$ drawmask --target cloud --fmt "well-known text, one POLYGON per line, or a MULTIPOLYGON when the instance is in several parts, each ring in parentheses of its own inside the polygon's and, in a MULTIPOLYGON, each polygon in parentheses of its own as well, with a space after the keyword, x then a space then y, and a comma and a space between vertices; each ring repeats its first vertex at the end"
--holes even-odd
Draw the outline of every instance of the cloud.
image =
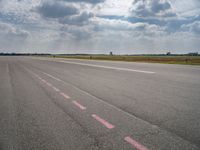
POLYGON ((87 11, 83 12, 79 14, 70 16, 66 16, 66 17, 60 19, 59 22, 63 24, 73 25, 82 26, 80 25, 85 25, 89 23, 90 18, 94 17, 94 14, 90 12, 85 12, 87 11))
POLYGON ((171 4, 168 0, 134 0, 132 4, 132 8, 130 10, 131 15, 137 17, 141 17, 145 18, 150 17, 172 17, 176 16, 176 13, 174 12, 173 11, 171 4))
POLYGON ((106 0, 62 0, 67 2, 71 2, 78 3, 76 2, 80 3, 80 2, 94 4, 102 3, 106 0))
POLYGON ((0 48, 1 52, 3 50, 7 52, 12 50, 14 50, 14 52, 18 51, 19 49, 18 50, 19 46, 21 49, 24 45, 25 40, 26 41, 30 34, 28 34, 30 33, 24 30, 20 29, 19 29, 9 24, 4 23, 0 22, 0 48))
POLYGON ((90 39, 93 35, 94 34, 93 29, 93 27, 92 26, 88 26, 78 27, 78 28, 74 26, 71 26, 65 25, 59 29, 63 32, 61 32, 61 36, 63 39, 63 35, 65 37, 70 37, 70 38, 75 40, 77 41, 81 41, 90 39))
POLYGON ((150 24, 141 22, 133 23, 128 22, 128 21, 117 20, 113 20, 97 18, 94 24, 94 27, 95 31, 100 32, 104 32, 110 34, 110 33, 118 35, 117 34, 119 33, 124 37, 131 39, 134 39, 142 37, 153 37, 151 38, 158 36, 164 36, 167 34, 166 29, 165 27, 161 27, 157 25, 150 24))
POLYGON ((198 0, 188 0, 190 1, 186 0, 169 0, 173 6, 174 10, 175 9, 179 16, 184 16, 182 17, 186 16, 189 17, 194 16, 198 14, 200 14, 200 1, 198 0))
POLYGON ((199 34, 200 36, 200 21, 196 21, 190 24, 182 25, 181 27, 184 31, 188 31, 194 33, 195 34, 199 34))
POLYGON ((73 15, 79 13, 79 10, 75 7, 72 5, 71 5, 56 1, 46 1, 43 3, 38 7, 37 8, 38 11, 42 16, 50 18, 57 18, 73 15))
POLYGON ((9 36, 11 38, 15 37, 22 38, 23 38, 23 39, 28 37, 29 33, 27 31, 18 29, 13 27, 13 26, 10 25, 5 23, 0 23, 0 36, 3 37, 9 36))
POLYGON ((86 52, 91 53, 107 53, 111 50, 115 53, 162 53, 164 48, 165 50, 169 49, 173 52, 186 52, 191 49, 196 49, 200 47, 199 38, 199 27, 200 17, 198 12, 200 12, 199 6, 199 0, 141 0, 62 0, 36 0, 32 1, 22 0, 0 0, 0 48, 6 50, 10 49, 15 50, 30 50, 30 52, 52 52, 67 53, 70 48, 70 53, 82 53, 86 52), (60 51, 52 51, 55 49, 60 51))
MULTIPOLYGON (((80 5, 78 10, 78 5, 76 5, 76 7, 70 3, 65 3, 61 1, 55 1, 57 2, 50 1, 46 1, 43 3, 38 7, 36 9, 41 15, 47 18, 51 18, 58 19, 58 22, 62 24, 64 24, 80 26, 88 24, 90 18, 94 17, 94 14, 88 11, 83 9, 82 11, 80 8, 81 7, 80 5)), ((100 1, 95 1, 92 3, 96 3, 100 1)), ((78 0, 74 2, 79 2, 78 0)))

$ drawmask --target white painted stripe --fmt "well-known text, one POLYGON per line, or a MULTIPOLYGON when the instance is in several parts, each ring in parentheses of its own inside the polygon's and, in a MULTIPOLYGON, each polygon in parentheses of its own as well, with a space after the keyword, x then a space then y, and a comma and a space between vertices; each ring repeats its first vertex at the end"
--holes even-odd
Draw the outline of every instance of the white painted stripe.
POLYGON ((150 71, 138 70, 125 68, 113 67, 109 66, 97 65, 85 63, 81 63, 69 61, 56 60, 46 59, 42 59, 38 58, 36 59, 50 61, 61 62, 71 64, 73 64, 85 66, 95 67, 99 68, 110 69, 124 71, 134 72, 145 73, 150 74, 154 74, 155 72, 150 71))
POLYGON ((61 62, 71 64, 73 64, 85 66, 95 67, 99 68, 110 69, 124 71, 137 72, 150 74, 154 74, 155 72, 148 71, 138 70, 131 69, 125 68, 112 67, 108 66, 96 65, 84 63, 73 62, 69 61, 71 62, 67 61, 58 61, 61 62))

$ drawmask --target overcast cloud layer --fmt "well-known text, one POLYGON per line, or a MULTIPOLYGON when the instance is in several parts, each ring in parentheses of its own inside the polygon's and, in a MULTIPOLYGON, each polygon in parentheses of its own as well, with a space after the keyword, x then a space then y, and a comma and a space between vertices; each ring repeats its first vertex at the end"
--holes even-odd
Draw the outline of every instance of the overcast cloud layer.
POLYGON ((50 53, 108 53, 112 51, 116 54, 131 54, 154 53, 165 53, 170 50, 173 53, 177 53, 200 52, 200 0, 36 0, 32 1, 28 0, 0 0, 0 52, 27 52, 50 53))

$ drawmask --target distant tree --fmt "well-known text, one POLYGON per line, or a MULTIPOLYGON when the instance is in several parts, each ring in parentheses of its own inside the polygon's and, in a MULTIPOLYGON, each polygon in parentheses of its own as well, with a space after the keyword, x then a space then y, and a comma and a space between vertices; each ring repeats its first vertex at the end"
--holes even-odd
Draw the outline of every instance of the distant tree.
POLYGON ((113 54, 112 50, 110 53, 111 57, 113 54))
POLYGON ((167 56, 171 55, 171 52, 167 52, 166 54, 167 56))
POLYGON ((190 56, 198 56, 198 52, 192 52, 187 54, 190 56))

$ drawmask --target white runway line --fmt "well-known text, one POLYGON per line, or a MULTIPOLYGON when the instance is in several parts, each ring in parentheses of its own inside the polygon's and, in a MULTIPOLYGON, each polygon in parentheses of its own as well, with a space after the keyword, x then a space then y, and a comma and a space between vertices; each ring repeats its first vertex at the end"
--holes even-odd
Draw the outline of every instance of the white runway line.
POLYGON ((124 71, 135 72, 150 74, 154 74, 155 72, 150 71, 138 70, 126 68, 115 67, 107 66, 100 65, 96 65, 85 63, 81 63, 69 61, 56 60, 46 59, 40 59, 38 58, 36 59, 50 61, 59 62, 71 64, 73 64, 85 66, 100 68, 109 69, 124 71))
POLYGON ((148 71, 138 70, 131 69, 125 68, 112 67, 108 66, 96 65, 84 63, 71 62, 67 61, 58 61, 61 62, 71 64, 73 64, 85 66, 95 67, 99 68, 110 69, 123 71, 138 72, 143 73, 154 74, 155 72, 148 71))

